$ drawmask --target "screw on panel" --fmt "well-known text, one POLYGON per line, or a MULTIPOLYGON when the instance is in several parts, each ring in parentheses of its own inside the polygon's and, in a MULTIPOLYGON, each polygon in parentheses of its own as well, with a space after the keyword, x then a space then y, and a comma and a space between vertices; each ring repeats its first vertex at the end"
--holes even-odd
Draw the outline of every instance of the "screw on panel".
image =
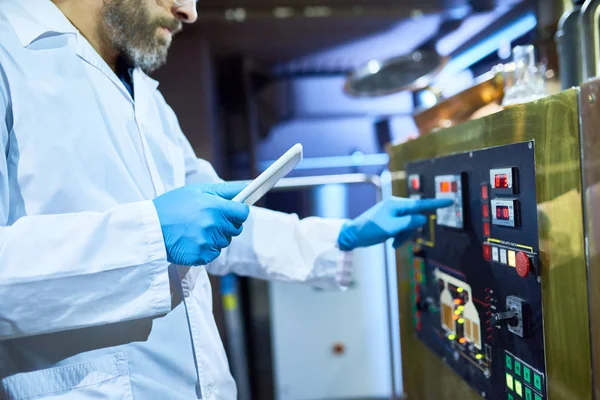
POLYGON ((541 278, 539 275, 537 278, 537 282, 540 283, 541 283, 541 278))
POLYGON ((473 156, 473 152, 470 152, 469 155, 470 158, 474 157, 473 156))
POLYGON ((482 392, 481 395, 481 397, 485 399, 486 397, 486 392, 482 392))
POLYGON ((596 95, 592 93, 588 95, 588 100, 591 105, 594 105, 596 102, 596 95))
POLYGON ((533 143, 531 142, 528 143, 528 148, 531 150, 533 147, 533 143))

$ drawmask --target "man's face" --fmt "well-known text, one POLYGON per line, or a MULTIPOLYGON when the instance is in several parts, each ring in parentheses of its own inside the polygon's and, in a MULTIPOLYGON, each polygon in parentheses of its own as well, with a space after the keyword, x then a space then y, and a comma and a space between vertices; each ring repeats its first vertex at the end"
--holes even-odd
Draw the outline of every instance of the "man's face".
POLYGON ((147 72, 153 71, 165 63, 173 35, 182 29, 182 22, 171 13, 162 5, 162 0, 122 0, 104 0, 102 16, 104 23, 103 29, 114 49, 118 51, 131 66, 138 67, 147 72))

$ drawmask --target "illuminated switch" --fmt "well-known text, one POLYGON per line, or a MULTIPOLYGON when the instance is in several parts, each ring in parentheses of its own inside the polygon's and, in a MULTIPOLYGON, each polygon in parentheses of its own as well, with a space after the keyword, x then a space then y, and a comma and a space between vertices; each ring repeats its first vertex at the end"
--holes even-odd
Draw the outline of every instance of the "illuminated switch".
POLYGON ((535 394, 535 396, 534 400, 543 400, 543 399, 539 394, 535 394))
POLYGON ((512 267, 516 267, 516 252, 512 250, 509 250, 508 253, 508 265, 512 267))
POLYGON ((525 387, 525 399, 528 400, 534 400, 533 397, 533 393, 529 387, 525 387))
POLYGON ((488 185, 483 185, 481 191, 481 198, 484 200, 488 200, 489 198, 489 192, 488 185))
POLYGON ((513 395, 510 393, 508 393, 507 398, 507 400, 515 400, 513 395))
POLYGON ((482 217, 486 219, 489 218, 489 205, 487 204, 483 204, 482 207, 482 217))
POLYGON ((490 223, 486 221, 486 222, 483 223, 483 233, 485 237, 489 237, 491 233, 490 224, 490 223))
POLYGON ((515 387, 515 391, 519 397, 523 397, 523 391, 522 384, 520 381, 516 380, 514 382, 515 387))
POLYGON ((514 384, 513 377, 509 374, 507 372, 506 377, 506 383, 507 387, 511 390, 514 390, 514 384))
POLYGON ((531 378, 531 371, 527 366, 523 366, 523 377, 526 383, 530 384, 532 383, 531 378))
POLYGON ((492 257, 491 247, 490 245, 486 243, 487 244, 483 244, 483 258, 488 261, 491 261, 492 257))
POLYGON ((506 354, 505 357, 505 365, 508 370, 512 370, 512 365, 513 365, 512 361, 512 357, 508 354, 506 354))
POLYGON ((421 185, 420 176, 416 174, 412 174, 414 175, 410 175, 408 180, 409 182, 410 188, 412 192, 419 192, 421 189, 421 185))
POLYGON ((493 261, 498 262, 499 262, 499 251, 498 247, 494 246, 492 246, 492 257, 493 261))
POLYGON ((500 249, 500 262, 503 264, 507 264, 507 250, 505 249, 500 249))
POLYGON ((514 367, 514 371, 516 375, 520 377, 521 375, 521 369, 522 365, 520 361, 516 360, 515 359, 514 367))
POLYGON ((541 391, 542 391, 542 377, 538 374, 534 372, 534 384, 535 388, 541 391))

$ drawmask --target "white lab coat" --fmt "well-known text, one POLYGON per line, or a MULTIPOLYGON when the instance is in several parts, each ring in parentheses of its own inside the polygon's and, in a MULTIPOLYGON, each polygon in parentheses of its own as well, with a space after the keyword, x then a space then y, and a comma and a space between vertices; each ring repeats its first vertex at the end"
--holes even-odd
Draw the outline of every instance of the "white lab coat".
POLYGON ((336 287, 351 269, 351 255, 339 251, 335 245, 342 221, 310 218, 301 221, 295 216, 254 208, 241 236, 210 266, 191 268, 168 265, 160 226, 151 198, 187 183, 219 181, 210 164, 196 158, 175 117, 157 89, 158 84, 137 69, 134 74, 135 103, 121 82, 78 31, 49 0, 0 0, 0 399, 235 399, 236 390, 212 313, 211 290, 206 271, 217 274, 229 273, 336 287))

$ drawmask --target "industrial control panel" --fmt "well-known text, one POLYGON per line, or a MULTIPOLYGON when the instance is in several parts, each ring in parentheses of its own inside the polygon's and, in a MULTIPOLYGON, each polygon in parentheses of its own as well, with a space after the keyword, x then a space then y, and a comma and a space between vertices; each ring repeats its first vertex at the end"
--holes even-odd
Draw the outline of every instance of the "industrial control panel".
POLYGON ((496 400, 542 400, 547 399, 539 257, 534 142, 530 141, 409 163, 406 167, 408 192, 412 198, 448 198, 453 200, 452 206, 430 213, 428 223, 420 232, 412 245, 411 275, 412 315, 415 335, 484 398, 496 400))

